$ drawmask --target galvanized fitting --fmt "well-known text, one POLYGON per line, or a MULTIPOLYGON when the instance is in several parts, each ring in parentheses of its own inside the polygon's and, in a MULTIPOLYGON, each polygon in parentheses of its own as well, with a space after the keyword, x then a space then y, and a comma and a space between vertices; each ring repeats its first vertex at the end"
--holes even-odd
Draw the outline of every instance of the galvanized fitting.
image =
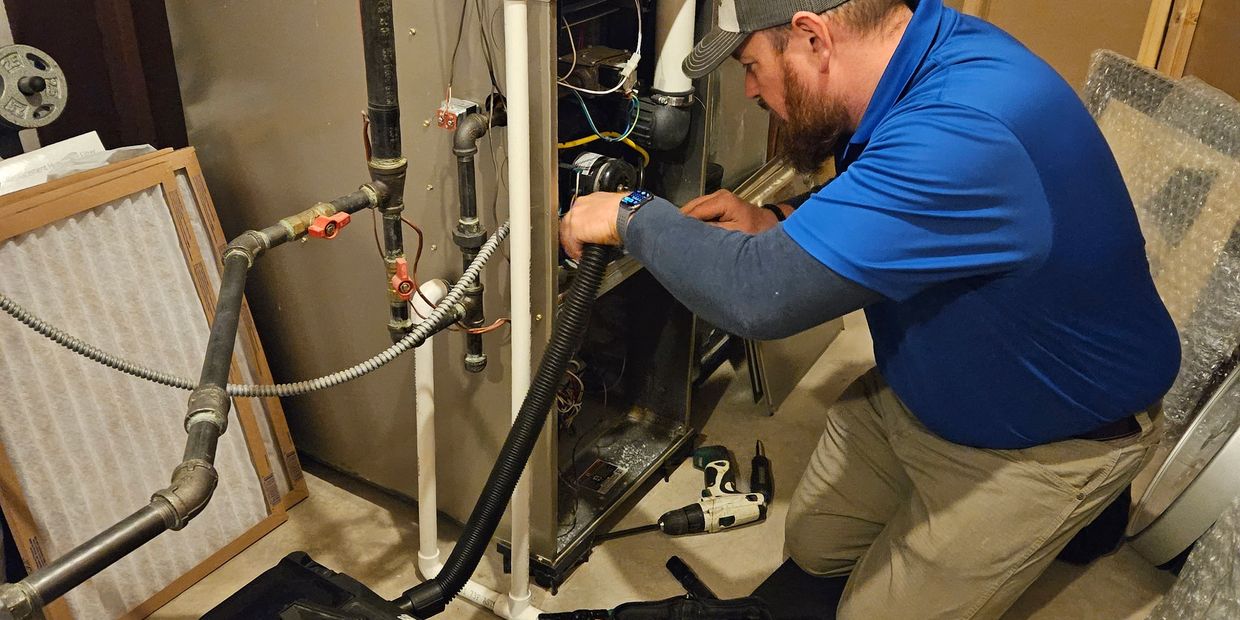
POLYGON ((386 159, 373 158, 368 161, 368 167, 372 170, 378 172, 383 172, 392 173, 402 171, 407 167, 407 159, 403 157, 386 159))
POLYGON ((184 425, 187 432, 194 424, 205 422, 215 425, 219 430, 220 435, 225 433, 228 423, 228 415, 231 405, 231 400, 227 393, 226 389, 215 385, 198 386, 191 394, 188 403, 188 411, 184 425))
POLYGON ((228 244, 223 254, 224 261, 236 253, 245 257, 250 267, 252 267, 255 259, 270 246, 270 239, 262 231, 248 230, 237 237, 228 244))
POLYGON ((387 193, 386 187, 378 183, 374 185, 370 184, 364 184, 359 187, 359 190, 366 194, 371 208, 377 208, 386 199, 387 193))
POLYGON ((44 603, 34 589, 22 582, 8 583, 0 585, 0 620, 42 620, 44 616, 42 610, 44 603))
POLYGON ((476 354, 468 353, 464 357, 464 366, 467 371, 473 373, 477 373, 482 372, 486 368, 488 361, 487 355, 483 353, 476 354))
POLYGON ((212 464, 202 459, 193 459, 183 462, 174 469, 170 486, 155 493, 152 497, 152 502, 163 502, 172 512, 165 514, 167 527, 172 530, 180 530, 194 517, 202 511, 209 501, 218 483, 218 475, 212 464))
POLYGON ((478 152, 477 141, 486 134, 488 130, 489 118, 487 114, 475 112, 467 115, 459 121, 453 136, 453 152, 458 158, 471 157, 478 152))

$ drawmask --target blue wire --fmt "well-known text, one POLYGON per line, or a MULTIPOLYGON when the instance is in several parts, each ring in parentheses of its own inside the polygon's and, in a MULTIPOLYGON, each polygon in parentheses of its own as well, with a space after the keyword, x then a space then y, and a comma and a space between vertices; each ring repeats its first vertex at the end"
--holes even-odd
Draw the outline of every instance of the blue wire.
POLYGON ((603 135, 601 131, 597 128, 585 102, 583 97, 577 91, 572 91, 578 102, 593 133, 599 136, 602 140, 610 142, 620 142, 629 137, 636 125, 640 112, 640 104, 636 96, 630 98, 631 103, 630 118, 629 124, 625 131, 618 137, 608 137, 603 135))

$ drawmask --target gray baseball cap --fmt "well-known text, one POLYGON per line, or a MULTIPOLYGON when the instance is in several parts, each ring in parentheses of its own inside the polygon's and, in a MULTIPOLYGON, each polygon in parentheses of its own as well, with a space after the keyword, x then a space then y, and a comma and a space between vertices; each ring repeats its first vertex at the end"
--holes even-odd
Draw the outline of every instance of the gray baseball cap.
POLYGON ((683 62, 683 70, 690 78, 699 78, 715 70, 753 32, 780 25, 787 25, 798 11, 822 13, 843 4, 849 0, 716 0, 717 26, 697 43, 692 51, 683 62))

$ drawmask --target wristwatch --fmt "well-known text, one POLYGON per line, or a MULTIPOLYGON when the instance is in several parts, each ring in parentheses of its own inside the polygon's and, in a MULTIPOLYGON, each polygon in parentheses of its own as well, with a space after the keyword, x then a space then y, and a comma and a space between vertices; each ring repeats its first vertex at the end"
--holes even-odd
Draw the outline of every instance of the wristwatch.
POLYGON ((761 208, 769 211, 774 214, 778 222, 782 222, 786 220, 786 216, 780 206, 775 204, 762 204, 761 208))
POLYGON ((617 233, 622 243, 623 243, 629 222, 635 213, 643 206, 654 199, 654 195, 644 190, 634 190, 620 200, 617 218, 617 233))

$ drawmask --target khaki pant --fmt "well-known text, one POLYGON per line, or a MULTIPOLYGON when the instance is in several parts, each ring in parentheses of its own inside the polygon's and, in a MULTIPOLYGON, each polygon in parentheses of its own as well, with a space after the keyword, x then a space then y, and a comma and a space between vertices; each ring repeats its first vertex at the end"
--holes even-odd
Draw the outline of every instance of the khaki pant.
POLYGON ((854 383, 827 415, 827 427, 792 498, 786 524, 786 551, 805 571, 826 576, 850 575, 837 615, 841 620, 998 618, 1051 562, 1073 535, 1101 512, 1132 480, 1157 441, 1148 414, 1140 414, 1141 434, 1103 442, 1074 439, 1017 450, 979 449, 952 443, 928 431, 908 411, 875 370, 854 383))

